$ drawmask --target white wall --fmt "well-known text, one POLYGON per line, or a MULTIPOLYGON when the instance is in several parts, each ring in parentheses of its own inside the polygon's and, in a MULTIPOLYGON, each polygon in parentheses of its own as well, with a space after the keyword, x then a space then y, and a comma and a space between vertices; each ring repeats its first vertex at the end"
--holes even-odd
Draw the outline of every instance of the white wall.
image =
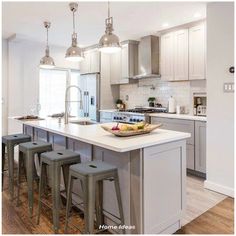
POLYGON ((208 107, 207 116, 207 179, 205 182, 205 187, 228 195, 233 196, 234 190, 234 93, 223 93, 223 82, 234 82, 233 75, 228 72, 228 68, 234 64, 234 4, 230 2, 226 3, 218 3, 209 3, 207 6, 207 96, 208 107))
POLYGON ((8 51, 8 45, 7 40, 2 39, 2 135, 6 135, 8 129, 7 124, 8 106, 7 107, 8 102, 8 98, 7 94, 8 88, 8 51))
MULTIPOLYGON (((39 65, 40 59, 44 56, 45 52, 45 45, 40 43, 32 42, 16 38, 8 42, 8 109, 8 116, 17 116, 26 115, 30 113, 30 109, 37 104, 38 100, 39 90, 38 82, 39 84, 39 65)), ((66 48, 51 46, 50 49, 50 53, 54 60, 57 67, 70 68, 79 68, 78 64, 76 63, 69 62, 65 60, 65 54, 66 48)), ((20 128, 18 127, 9 120, 8 129, 8 133, 21 132, 20 128)))

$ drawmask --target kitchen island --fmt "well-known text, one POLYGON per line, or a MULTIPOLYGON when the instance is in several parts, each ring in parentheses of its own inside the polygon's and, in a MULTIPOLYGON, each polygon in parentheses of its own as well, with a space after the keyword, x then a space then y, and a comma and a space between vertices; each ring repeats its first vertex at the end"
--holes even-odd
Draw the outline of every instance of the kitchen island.
MULTIPOLYGON (((54 150, 58 150, 66 148, 80 153, 82 161, 97 160, 105 161, 118 167, 124 214, 125 218, 126 233, 147 234, 156 234, 173 233, 181 227, 181 221, 183 213, 185 209, 186 181, 186 140, 191 134, 166 130, 158 129, 149 134, 130 137, 116 137, 102 129, 100 124, 82 125, 70 123, 66 125, 54 119, 45 119, 47 120, 27 121, 16 121, 22 123, 24 132, 31 135, 34 140, 44 140, 52 143, 54 150)), ((107 225, 115 225, 119 223, 116 217, 119 216, 114 186, 112 182, 104 180, 103 197, 104 220, 107 225)), ((110 232, 121 233, 118 229, 110 228, 110 232)), ((79 182, 77 182, 75 191, 80 192, 79 182)), ((106 125, 115 125, 112 123, 106 125)))

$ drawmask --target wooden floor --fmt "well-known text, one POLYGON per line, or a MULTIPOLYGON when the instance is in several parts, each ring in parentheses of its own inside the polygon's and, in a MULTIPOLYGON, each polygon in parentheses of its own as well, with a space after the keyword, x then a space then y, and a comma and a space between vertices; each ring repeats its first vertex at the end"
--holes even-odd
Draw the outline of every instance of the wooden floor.
MULTIPOLYGON (((186 213, 183 220, 183 228, 176 233, 191 234, 198 234, 233 233, 233 221, 234 217, 233 212, 233 199, 227 198, 223 195, 207 190, 203 188, 203 180, 195 177, 187 176, 187 206, 186 213)), ((9 199, 8 191, 4 190, 2 194, 2 234, 53 234, 51 220, 51 211, 43 211, 40 224, 36 226, 36 216, 31 221, 28 216, 26 185, 23 189, 23 193, 21 196, 21 207, 16 207, 14 202, 10 202, 9 199)), ((74 211, 73 223, 79 226, 83 229, 84 225, 83 219, 81 218, 74 211)), ((60 233, 64 234, 64 217, 63 214, 60 220, 61 224, 61 228, 60 233)), ((73 227, 71 227, 68 232, 72 234, 80 234, 80 231, 73 227)), ((37 205, 37 199, 34 205, 36 213, 37 205)), ((37 194, 35 191, 35 200, 37 198, 37 194)))
POLYGON ((228 197, 206 212, 191 222, 184 226, 176 233, 179 234, 234 234, 234 201, 233 199, 228 197))

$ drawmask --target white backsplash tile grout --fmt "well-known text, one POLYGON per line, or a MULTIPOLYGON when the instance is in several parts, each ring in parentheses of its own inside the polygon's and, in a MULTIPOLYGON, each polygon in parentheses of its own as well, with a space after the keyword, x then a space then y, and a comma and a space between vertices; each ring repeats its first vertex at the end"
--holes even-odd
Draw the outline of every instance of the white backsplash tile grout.
POLYGON ((170 96, 174 97, 177 105, 184 106, 187 113, 192 112, 192 97, 194 92, 206 92, 206 80, 196 81, 188 81, 172 82, 162 81, 155 79, 143 79, 138 81, 140 82, 134 84, 120 85, 120 98, 126 102, 127 108, 133 108, 136 106, 148 106, 148 97, 156 97, 156 102, 160 103, 164 106, 168 106, 168 100, 170 96), (155 85, 155 90, 151 89, 151 85, 155 85), (127 94, 129 97, 128 101, 125 100, 127 94), (148 84, 150 87, 147 87, 148 84))

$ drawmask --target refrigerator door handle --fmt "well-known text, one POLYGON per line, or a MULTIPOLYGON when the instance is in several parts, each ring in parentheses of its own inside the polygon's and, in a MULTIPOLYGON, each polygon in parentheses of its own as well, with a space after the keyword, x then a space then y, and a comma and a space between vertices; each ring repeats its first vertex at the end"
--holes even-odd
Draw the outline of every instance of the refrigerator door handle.
POLYGON ((87 110, 86 102, 87 104, 86 97, 86 91, 84 91, 83 100, 84 106, 83 104, 83 109, 84 117, 86 117, 86 108, 87 110))
POLYGON ((89 92, 87 90, 87 117, 89 117, 89 108, 90 104, 89 97, 89 92))

